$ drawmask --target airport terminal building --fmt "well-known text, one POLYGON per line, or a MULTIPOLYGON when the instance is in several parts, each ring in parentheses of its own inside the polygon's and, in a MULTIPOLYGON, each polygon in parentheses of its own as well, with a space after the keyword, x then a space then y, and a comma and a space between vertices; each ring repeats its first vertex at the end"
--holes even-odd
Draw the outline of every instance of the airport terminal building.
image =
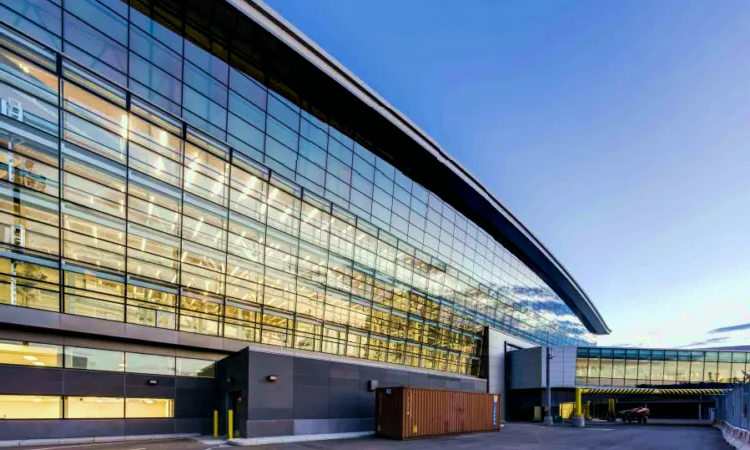
MULTIPOLYGON (((267 6, 251 0, 0 0, 0 440, 211 433, 215 409, 226 431, 228 409, 234 410, 235 431, 243 437, 339 433, 373 429, 374 386, 415 386, 506 393, 506 353, 544 345, 586 350, 609 330, 589 298, 558 260, 474 177, 418 127, 267 6)), ((586 378, 593 357, 587 353, 586 378)))

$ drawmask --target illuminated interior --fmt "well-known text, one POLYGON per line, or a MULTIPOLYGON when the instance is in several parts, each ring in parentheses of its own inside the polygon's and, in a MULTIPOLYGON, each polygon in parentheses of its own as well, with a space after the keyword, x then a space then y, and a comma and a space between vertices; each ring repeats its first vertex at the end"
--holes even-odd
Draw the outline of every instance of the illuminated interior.
POLYGON ((0 419, 58 419, 62 418, 62 402, 60 397, 48 396, 7 395, 0 395, 0 419))
POLYGON ((62 346, 11 341, 0 341, 0 364, 27 365, 41 367, 62 367, 62 346))

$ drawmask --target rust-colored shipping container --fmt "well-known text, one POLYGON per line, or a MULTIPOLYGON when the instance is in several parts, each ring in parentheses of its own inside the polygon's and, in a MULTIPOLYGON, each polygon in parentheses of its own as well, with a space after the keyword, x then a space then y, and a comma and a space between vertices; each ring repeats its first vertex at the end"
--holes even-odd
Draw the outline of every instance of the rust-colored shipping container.
POLYGON ((500 430, 501 414, 500 395, 483 393, 407 387, 381 388, 376 389, 376 435, 401 440, 500 430))

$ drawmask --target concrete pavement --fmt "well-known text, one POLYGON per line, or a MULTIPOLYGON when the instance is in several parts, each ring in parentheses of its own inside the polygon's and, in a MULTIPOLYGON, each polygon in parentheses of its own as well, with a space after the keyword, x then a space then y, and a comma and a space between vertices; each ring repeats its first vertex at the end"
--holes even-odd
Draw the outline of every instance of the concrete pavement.
MULTIPOLYGON (((581 429, 563 426, 546 427, 536 424, 516 423, 508 424, 499 432, 409 441, 396 441, 374 438, 264 445, 245 447, 252 450, 429 450, 435 449, 456 450, 624 450, 730 450, 718 429, 707 426, 643 425, 604 422, 581 429)), ((22 447, 27 450, 197 450, 213 450, 219 448, 230 450, 243 447, 225 447, 220 442, 212 443, 186 439, 167 441, 150 441, 72 446, 22 447)))

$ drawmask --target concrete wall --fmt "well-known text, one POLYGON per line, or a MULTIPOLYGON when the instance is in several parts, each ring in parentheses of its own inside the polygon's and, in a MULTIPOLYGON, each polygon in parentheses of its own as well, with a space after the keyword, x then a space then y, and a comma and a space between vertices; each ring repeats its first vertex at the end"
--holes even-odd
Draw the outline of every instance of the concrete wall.
MULTIPOLYGON (((243 437, 257 437, 335 433, 374 430, 375 396, 368 389, 370 380, 376 380, 379 387, 413 386, 483 392, 487 392, 487 381, 479 378, 452 375, 402 367, 397 368, 366 361, 349 360, 323 355, 301 355, 261 352, 249 349, 242 352, 247 355, 247 383, 243 388, 237 385, 221 388, 229 390, 243 389, 243 397, 247 397, 246 412, 242 412, 247 418, 240 426, 243 437), (271 382, 266 379, 270 375, 277 375, 277 381, 271 382)), ((242 366, 242 358, 237 358, 234 364, 242 366)), ((226 369, 228 374, 235 369, 226 369)), ((226 363, 232 364, 229 358, 226 363)))

